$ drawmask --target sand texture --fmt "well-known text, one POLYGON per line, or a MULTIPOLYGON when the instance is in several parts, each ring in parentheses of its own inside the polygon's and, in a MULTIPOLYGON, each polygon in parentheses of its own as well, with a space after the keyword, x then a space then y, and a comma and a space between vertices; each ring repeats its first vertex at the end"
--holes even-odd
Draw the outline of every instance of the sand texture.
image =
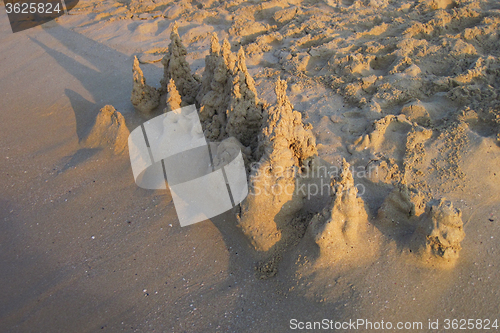
MULTIPOLYGON (((500 213, 500 3, 492 0, 388 0, 260 1, 82 0, 69 13, 41 26, 13 34, 2 3, 0 13, 2 119, 0 133, 2 195, 0 199, 0 332, 119 332, 289 332, 292 318, 302 322, 327 320, 342 322, 362 318, 375 322, 423 322, 420 331, 443 332, 446 319, 470 318, 497 321, 500 302, 499 257, 500 213), (135 184, 128 152, 128 134, 155 117, 168 113, 172 129, 177 123, 175 110, 192 105, 196 107, 202 127, 185 129, 207 138, 214 158, 199 161, 204 173, 224 166, 241 151, 246 171, 249 194, 241 204, 214 218, 182 228, 169 189, 147 190, 135 184), (439 329, 429 329, 427 322, 439 320, 439 329)), ((175 137, 162 131, 161 149, 175 149, 175 137)), ((187 164, 177 168, 180 179, 189 178, 186 172, 199 166, 187 164)))

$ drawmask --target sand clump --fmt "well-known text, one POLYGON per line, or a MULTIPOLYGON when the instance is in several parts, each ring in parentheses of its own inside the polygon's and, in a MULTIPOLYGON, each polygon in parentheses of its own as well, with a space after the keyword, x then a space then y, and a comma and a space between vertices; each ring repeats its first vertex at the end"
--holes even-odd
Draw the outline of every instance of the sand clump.
POLYGON ((84 145, 90 148, 101 148, 112 149, 115 154, 121 154, 127 151, 129 131, 125 123, 125 119, 120 112, 116 111, 114 107, 110 105, 105 105, 99 112, 92 127, 84 140, 84 145))

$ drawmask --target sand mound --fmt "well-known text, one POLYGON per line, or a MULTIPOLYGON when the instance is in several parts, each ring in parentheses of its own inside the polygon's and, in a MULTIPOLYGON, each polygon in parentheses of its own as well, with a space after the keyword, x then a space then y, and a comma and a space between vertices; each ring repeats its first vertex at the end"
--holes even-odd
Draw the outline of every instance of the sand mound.
POLYGON ((454 264, 461 248, 460 243, 465 237, 460 210, 454 209, 452 203, 444 199, 432 200, 426 205, 424 196, 414 189, 410 189, 405 185, 399 185, 390 194, 379 209, 376 224, 387 237, 396 241, 401 249, 408 249, 421 260, 438 267, 454 264))
POLYGON ((311 229, 314 239, 320 250, 320 260, 333 261, 349 258, 359 260, 364 257, 373 255, 375 249, 378 245, 375 241, 375 231, 368 221, 368 216, 364 201, 358 195, 358 190, 354 184, 354 180, 350 169, 350 165, 344 160, 341 172, 337 177, 333 178, 331 185, 334 191, 332 198, 329 204, 324 208, 322 212, 314 217, 311 222, 311 229))
POLYGON ((90 148, 103 148, 112 149, 115 154, 121 154, 127 150, 129 131, 125 124, 125 120, 120 112, 116 111, 114 107, 110 105, 106 105, 99 111, 94 124, 86 138, 83 141, 84 145, 90 148))
POLYGON ((393 238, 404 243, 404 237, 413 234, 417 227, 418 223, 417 219, 424 211, 425 206, 424 199, 421 193, 403 184, 398 184, 387 197, 378 211, 377 221, 377 225, 388 237, 393 238))
POLYGON ((138 112, 146 115, 151 113, 159 104, 160 98, 160 94, 155 88, 150 86, 146 84, 146 80, 141 69, 140 68, 138 58, 134 56, 133 73, 133 87, 131 95, 131 101, 134 106, 138 112))

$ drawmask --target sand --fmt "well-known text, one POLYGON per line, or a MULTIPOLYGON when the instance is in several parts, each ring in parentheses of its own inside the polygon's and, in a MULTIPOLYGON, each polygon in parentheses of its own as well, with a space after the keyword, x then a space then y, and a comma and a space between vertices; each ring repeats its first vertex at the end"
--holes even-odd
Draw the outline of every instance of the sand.
POLYGON ((69 14, 36 28, 12 34, 5 11, 0 10, 0 31, 2 64, 1 181, 0 292, 0 331, 5 332, 57 331, 288 332, 291 319, 306 321, 365 319, 374 322, 422 322, 425 332, 429 321, 439 320, 439 331, 443 331, 446 319, 499 319, 498 242, 500 235, 500 75, 499 42, 500 6, 494 1, 479 0, 431 1, 215 1, 81 1, 69 14), (246 164, 251 195, 236 209, 189 227, 180 227, 170 192, 140 189, 134 182, 126 145, 127 134, 151 117, 194 103, 199 110, 205 137, 223 149, 241 149, 246 164), (291 194, 272 191, 279 186, 307 190, 291 194), (258 188, 267 195, 255 195, 258 188))

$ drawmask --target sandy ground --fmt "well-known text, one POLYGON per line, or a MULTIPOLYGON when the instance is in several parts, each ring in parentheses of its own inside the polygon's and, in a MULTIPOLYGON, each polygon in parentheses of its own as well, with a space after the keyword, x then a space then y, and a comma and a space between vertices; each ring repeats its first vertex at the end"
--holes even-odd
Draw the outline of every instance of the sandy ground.
MULTIPOLYGON (((439 320, 439 331, 444 331, 445 319, 500 319, 499 269, 500 209, 499 88, 499 41, 500 7, 495 1, 329 1, 253 2, 81 1, 72 14, 24 32, 12 34, 5 12, 0 8, 1 71, 0 176, 2 190, 0 200, 0 332, 92 332, 96 331, 181 332, 290 332, 290 320, 307 321, 365 319, 374 322, 422 322, 425 332, 429 321, 439 320), (311 124, 321 159, 338 166, 344 157, 354 166, 366 165, 374 159, 385 163, 384 173, 376 178, 354 178, 367 189, 362 195, 371 224, 378 228, 377 212, 398 181, 405 180, 431 199, 445 197, 461 210, 465 236, 459 258, 452 268, 429 267, 410 254, 402 240, 383 233, 377 254, 367 260, 337 261, 323 255, 310 233, 283 253, 276 277, 260 280, 253 267, 266 256, 255 250, 239 228, 233 212, 181 229, 169 191, 141 190, 133 180, 128 154, 114 155, 111 150, 86 146, 84 140, 102 106, 111 104, 123 115, 130 131, 146 120, 136 113, 130 101, 133 59, 136 54, 149 84, 158 88, 163 71, 159 61, 167 51, 174 20, 179 23, 179 33, 189 52, 187 58, 193 72, 202 75, 213 31, 221 39, 228 38, 235 53, 242 45, 260 98, 270 104, 277 103, 273 88, 279 75, 288 81, 287 96, 306 122, 311 124), (406 113, 407 118, 432 132, 418 150, 404 145, 412 124, 390 120, 389 129, 375 134, 373 122, 406 113), (411 173, 401 171, 411 163, 411 173), (411 38, 411 47, 401 36, 411 38)), ((309 203, 309 213, 319 213, 326 201, 319 197, 309 203)))

